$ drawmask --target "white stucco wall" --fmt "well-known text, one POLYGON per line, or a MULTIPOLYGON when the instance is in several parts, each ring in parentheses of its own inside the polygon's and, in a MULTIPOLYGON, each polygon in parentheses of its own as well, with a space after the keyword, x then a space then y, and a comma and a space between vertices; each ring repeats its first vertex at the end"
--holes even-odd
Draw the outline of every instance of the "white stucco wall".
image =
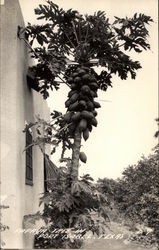
POLYGON ((49 119, 49 110, 46 103, 38 92, 29 89, 26 82, 26 75, 28 67, 28 53, 27 48, 23 41, 17 38, 17 26, 19 25, 24 27, 24 23, 19 5, 18 0, 5 0, 4 5, 0 5, 1 11, 1 73, 1 87, 0 91, 1 97, 0 109, 1 117, 0 125, 1 137, 1 199, 2 203, 9 206, 9 208, 2 211, 2 221, 11 228, 2 233, 2 237, 5 243, 6 243, 5 248, 32 248, 32 240, 22 234, 16 232, 16 230, 23 227, 23 216, 29 214, 36 212, 39 208, 39 194, 43 192, 44 184, 43 157, 39 149, 35 147, 33 150, 33 174, 34 178, 33 182, 33 186, 25 185, 25 153, 23 153, 25 145, 25 135, 22 131, 25 125, 25 121, 29 122, 34 120, 34 115, 40 114, 41 118, 49 119))

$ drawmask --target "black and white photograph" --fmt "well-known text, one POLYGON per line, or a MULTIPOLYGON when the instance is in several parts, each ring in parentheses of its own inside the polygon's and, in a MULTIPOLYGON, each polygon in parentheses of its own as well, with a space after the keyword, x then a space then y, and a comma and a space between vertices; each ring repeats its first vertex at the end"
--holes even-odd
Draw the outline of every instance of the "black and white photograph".
POLYGON ((158 85, 158 0, 13 0, 0 0, 0 163, 0 248, 5 250, 20 249, 94 249, 117 250, 159 250, 159 116, 158 85))

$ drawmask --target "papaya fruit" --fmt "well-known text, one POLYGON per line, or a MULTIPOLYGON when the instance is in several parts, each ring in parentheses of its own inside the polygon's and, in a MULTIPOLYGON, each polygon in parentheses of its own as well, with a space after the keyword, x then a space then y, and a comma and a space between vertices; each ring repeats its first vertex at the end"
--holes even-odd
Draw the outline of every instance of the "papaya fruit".
POLYGON ((86 130, 83 131, 83 137, 85 141, 89 138, 89 129, 87 127, 86 130))
POLYGON ((97 92, 92 90, 91 89, 90 93, 93 98, 97 97, 97 92))
POLYGON ((95 118, 94 117, 93 113, 85 110, 81 112, 81 117, 88 120, 91 119, 95 118))
POLYGON ((68 108, 69 111, 76 111, 78 108, 78 104, 79 104, 77 100, 75 103, 71 104, 68 108))
POLYGON ((90 68, 85 66, 82 66, 81 69, 85 70, 87 73, 90 69, 90 68))
POLYGON ((87 128, 87 121, 85 119, 81 119, 79 123, 79 127, 78 125, 80 131, 82 132, 83 131, 87 128))
POLYGON ((76 84, 81 87, 86 84, 85 83, 85 81, 84 83, 82 79, 81 81, 80 81, 77 83, 76 84))
POLYGON ((69 131, 70 135, 73 135, 75 131, 77 125, 75 123, 71 123, 69 126, 69 131))
POLYGON ((71 103, 69 99, 65 102, 65 107, 69 108, 67 107, 69 107, 71 103))
POLYGON ((98 84, 95 82, 91 82, 90 81, 89 86, 92 90, 97 90, 98 88, 98 84))
POLYGON ((94 108, 94 104, 90 101, 88 101, 87 104, 87 109, 88 111, 92 111, 94 108))
POLYGON ((91 75, 90 78, 91 83, 92 82, 96 82, 96 79, 94 75, 91 75))
POLYGON ((78 75, 77 71, 76 73, 75 71, 72 75, 73 78, 77 77, 78 75))
POLYGON ((85 82, 89 82, 90 76, 89 74, 85 74, 82 76, 82 80, 85 82))
POLYGON ((94 102, 94 107, 96 108, 100 108, 101 107, 100 103, 96 102, 95 100, 94 102))
POLYGON ((67 80, 67 82, 71 84, 73 82, 73 78, 71 77, 70 76, 67 80))
POLYGON ((85 153, 84 152, 80 152, 79 158, 82 162, 86 163, 87 161, 87 157, 85 153))
POLYGON ((65 114, 64 117, 64 121, 68 123, 70 122, 71 118, 71 113, 69 112, 65 114))
POLYGON ((87 125, 87 127, 90 133, 92 130, 92 126, 89 122, 87 125))
POLYGON ((78 95, 79 94, 75 93, 71 96, 70 101, 72 103, 76 102, 78 98, 78 95))
POLYGON ((90 100, 88 96, 86 95, 82 95, 84 94, 80 93, 79 98, 79 100, 83 100, 87 102, 88 101, 90 100))
POLYGON ((69 90, 68 97, 70 97, 74 94, 78 92, 75 90, 71 90, 70 92, 69 90))
POLYGON ((78 76, 74 78, 74 82, 76 83, 80 83, 81 82, 81 78, 78 76))
POLYGON ((76 71, 78 74, 81 69, 80 65, 79 67, 76 68, 76 71))
POLYGON ((79 107, 80 110, 82 110, 86 109, 87 106, 85 101, 84 100, 80 100, 79 103, 78 107, 79 107))
POLYGON ((76 84, 74 83, 71 84, 71 89, 74 90, 77 88, 76 84))
POLYGON ((86 72, 85 70, 81 68, 81 69, 78 70, 79 75, 81 76, 87 73, 86 72))
POLYGON ((98 123, 96 118, 95 117, 91 120, 91 124, 96 127, 97 127, 97 125, 98 123))
POLYGON ((79 89, 83 86, 83 82, 81 80, 78 84, 79 89))
POLYGON ((72 119, 74 121, 76 121, 80 119, 81 113, 82 112, 75 112, 77 113, 73 114, 72 119))
POLYGON ((92 112, 95 117, 97 116, 97 111, 95 110, 92 112))
POLYGON ((90 89, 89 86, 85 85, 84 84, 81 88, 81 92, 85 94, 89 94, 90 93, 90 89))

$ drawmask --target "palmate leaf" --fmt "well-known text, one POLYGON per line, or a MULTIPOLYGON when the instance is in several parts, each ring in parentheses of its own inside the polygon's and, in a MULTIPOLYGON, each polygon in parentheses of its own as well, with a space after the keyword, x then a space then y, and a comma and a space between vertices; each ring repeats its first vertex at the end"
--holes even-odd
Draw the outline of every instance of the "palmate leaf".
POLYGON ((103 217, 106 222, 110 222, 110 219, 108 215, 108 212, 105 206, 101 205, 98 210, 98 216, 101 217, 99 216, 103 217))
POLYGON ((68 210, 66 206, 64 205, 66 205, 64 201, 59 201, 55 203, 55 205, 58 209, 60 212, 64 212, 64 211, 68 212, 68 210))
POLYGON ((112 87, 111 82, 111 78, 112 78, 111 74, 106 71, 107 70, 102 70, 99 75, 97 73, 97 77, 96 75, 98 83, 101 90, 106 91, 109 85, 110 86, 112 87))
POLYGON ((51 1, 48 1, 46 2, 50 5, 41 5, 40 3, 39 8, 36 8, 35 10, 35 14, 40 16, 37 18, 39 19, 43 19, 43 18, 47 20, 51 20, 55 19, 55 21, 57 21, 56 18, 56 16, 58 16, 60 12, 62 15, 62 11, 61 13, 60 10, 58 6, 51 1))
POLYGON ((105 204, 104 203, 108 205, 109 205, 109 202, 106 196, 100 192, 96 190, 94 193, 94 196, 96 196, 99 203, 100 202, 101 204, 105 204))
POLYGON ((80 195, 81 191, 82 192, 90 194, 92 193, 91 186, 90 188, 89 184, 83 181, 73 181, 71 187, 71 193, 73 194, 80 195))
MULTIPOLYGON (((110 79, 113 73, 114 74, 118 74, 121 79, 123 80, 127 79, 129 71, 133 77, 133 80, 136 75, 136 70, 140 69, 141 67, 140 63, 137 61, 132 61, 129 56, 124 53, 125 52, 120 51, 117 44, 116 44, 114 48, 114 51, 109 51, 109 55, 107 50, 106 52, 103 48, 100 52, 100 64, 104 66, 104 67, 108 67, 108 70, 109 74, 105 75, 105 73, 102 73, 104 77, 109 77, 106 79, 108 82, 107 86, 111 86, 110 79)), ((102 77, 101 75, 100 77, 102 77)))
POLYGON ((33 43, 35 39, 36 39, 41 46, 45 43, 47 44, 49 41, 50 34, 52 33, 52 28, 51 30, 50 24, 40 25, 31 25, 29 22, 28 25, 25 29, 25 37, 28 41, 29 40, 31 47, 33 43), (29 39, 30 37, 30 41, 29 39))
POLYGON ((88 183, 86 184, 90 184, 95 180, 88 174, 84 174, 86 175, 81 176, 81 179, 82 181, 88 183))
POLYGON ((89 230, 90 228, 91 223, 92 219, 91 221, 91 215, 89 214, 80 214, 79 213, 78 218, 76 222, 77 225, 79 225, 79 228, 89 230))
POLYGON ((51 193, 46 193, 41 197, 40 198, 39 206, 44 203, 46 205, 48 205, 50 203, 52 199, 50 198, 52 198, 50 194, 51 193))
POLYGON ((71 214, 69 218, 69 228, 74 227, 76 224, 78 220, 79 216, 79 214, 75 212, 71 213, 71 214))
POLYGON ((35 224, 36 222, 37 221, 41 219, 45 219, 44 218, 40 211, 36 212, 38 213, 33 214, 29 214, 24 216, 24 221, 26 221, 28 223, 35 224))
POLYGON ((96 216, 92 213, 88 212, 89 211, 85 212, 84 211, 79 214, 75 214, 72 218, 71 221, 73 226, 73 222, 75 225, 75 227, 77 227, 81 229, 85 229, 87 231, 91 230, 92 232, 97 234, 99 236, 104 233, 105 233, 106 226, 109 226, 106 223, 106 221, 109 222, 108 218, 103 220, 102 221, 102 217, 100 218, 96 216))
POLYGON ((76 224, 78 224, 79 220, 79 213, 78 212, 74 212, 70 215, 69 220, 69 227, 71 228, 72 227, 76 228, 76 224))
POLYGON ((125 42, 124 46, 126 50, 129 49, 129 50, 133 49, 137 52, 139 53, 142 52, 142 48, 146 50, 146 49, 150 49, 150 45, 146 42, 146 39, 148 35, 149 34, 147 29, 145 26, 145 24, 150 24, 148 23, 153 22, 152 18, 143 14, 136 15, 138 14, 136 12, 133 18, 121 18, 115 17, 116 19, 113 25, 114 25, 114 28, 118 35, 118 39, 120 40, 124 40, 125 42), (116 24, 120 24, 120 28, 115 27, 116 24), (129 33, 128 31, 129 29, 129 33))
POLYGON ((63 212, 70 213, 68 212, 74 208, 79 205, 79 201, 69 193, 65 193, 65 194, 61 196, 59 200, 55 201, 54 206, 61 212, 63 212))

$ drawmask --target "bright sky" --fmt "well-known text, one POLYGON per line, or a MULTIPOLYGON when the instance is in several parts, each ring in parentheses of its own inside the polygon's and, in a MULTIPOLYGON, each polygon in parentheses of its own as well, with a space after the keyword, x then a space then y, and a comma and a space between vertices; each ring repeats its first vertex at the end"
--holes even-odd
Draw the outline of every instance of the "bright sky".
MULTIPOLYGON (((100 101, 102 108, 98 110, 98 127, 93 129, 88 141, 82 143, 82 149, 86 154, 88 159, 86 164, 81 164, 80 173, 88 173, 95 179, 104 177, 113 178, 120 177, 122 172, 128 165, 135 164, 144 153, 146 157, 157 142, 153 136, 157 128, 155 120, 158 116, 158 28, 158 15, 157 11, 158 7, 158 1, 156 0, 95 0, 56 0, 52 1, 65 9, 76 9, 80 12, 90 14, 96 11, 101 10, 105 11, 111 22, 114 16, 124 17, 126 16, 130 17, 135 13, 143 13, 152 17, 154 21, 149 27, 150 36, 149 40, 151 47, 151 51, 145 51, 141 54, 132 53, 132 57, 136 60, 140 61, 142 68, 138 72, 136 80, 129 79, 124 82, 115 76, 113 79, 113 88, 109 88, 106 92, 100 92, 97 99, 103 101, 100 101)), ((45 3, 45 1, 39 0, 19 0, 23 11, 25 22, 35 23, 36 18, 33 10, 41 3, 45 3)), ((68 87, 62 86, 60 91, 53 93, 48 101, 51 110, 55 109, 64 112, 64 103, 66 99, 68 87)), ((54 163, 57 163, 56 158, 54 163)))

